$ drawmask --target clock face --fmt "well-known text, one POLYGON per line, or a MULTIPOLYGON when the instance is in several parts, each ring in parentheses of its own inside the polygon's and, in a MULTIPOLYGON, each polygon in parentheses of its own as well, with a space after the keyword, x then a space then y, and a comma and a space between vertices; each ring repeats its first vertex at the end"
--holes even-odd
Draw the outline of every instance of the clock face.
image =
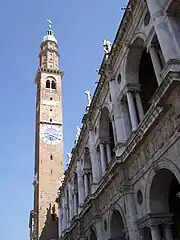
POLYGON ((45 125, 41 125, 41 139, 47 143, 47 144, 51 144, 54 145, 60 143, 62 140, 62 133, 59 126, 45 125))

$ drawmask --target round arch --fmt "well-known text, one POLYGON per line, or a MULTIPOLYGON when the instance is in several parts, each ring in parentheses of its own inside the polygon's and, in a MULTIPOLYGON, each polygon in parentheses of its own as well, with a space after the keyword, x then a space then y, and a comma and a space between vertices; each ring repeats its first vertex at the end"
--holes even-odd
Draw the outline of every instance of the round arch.
MULTIPOLYGON (((153 179, 154 180, 157 173, 152 169, 151 169, 149 173, 149 175, 145 183, 145 205, 146 211, 147 213, 151 213, 151 187, 153 183, 153 179)), ((174 175, 179 183, 180 185, 180 172, 177 166, 169 159, 162 159, 158 161, 157 160, 158 170, 157 172, 163 169, 168 170, 174 175)))
POLYGON ((86 147, 85 150, 82 163, 83 168, 84 172, 84 182, 85 186, 84 184, 85 190, 85 197, 87 197, 91 192, 91 187, 93 179, 92 163, 91 158, 90 151, 88 147, 86 147))
POLYGON ((95 226, 93 225, 92 225, 87 233, 87 239, 90 240, 97 240, 97 231, 95 226))
POLYGON ((139 38, 143 40, 143 42, 145 42, 147 37, 144 32, 139 32, 141 31, 137 32, 134 34, 132 39, 131 40, 131 44, 133 44, 136 40, 137 39, 139 38))
POLYGON ((111 233, 111 221, 113 213, 114 212, 116 211, 119 212, 119 213, 121 217, 124 228, 127 228, 125 216, 123 209, 121 208, 119 204, 115 203, 117 204, 113 205, 109 211, 107 224, 108 226, 108 232, 111 233))
MULTIPOLYGON (((136 37, 130 46, 126 61, 125 72, 125 84, 133 84, 139 91, 140 89, 140 97, 142 104, 143 109, 145 113, 146 113, 149 108, 151 104, 150 101, 156 90, 158 86, 158 83, 154 69, 153 63, 152 61, 150 52, 147 51, 145 44, 144 37, 142 33, 138 33, 136 37)), ((138 113, 138 116, 139 120, 142 119, 142 114, 138 113)), ((135 103, 137 110, 138 108, 138 103, 136 99, 135 103)))

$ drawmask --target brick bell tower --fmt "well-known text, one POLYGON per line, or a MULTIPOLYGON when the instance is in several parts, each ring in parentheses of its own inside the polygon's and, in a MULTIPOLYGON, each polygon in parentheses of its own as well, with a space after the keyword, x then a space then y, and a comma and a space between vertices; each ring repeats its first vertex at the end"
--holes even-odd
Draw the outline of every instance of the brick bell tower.
POLYGON ((63 174, 64 165, 63 156, 64 156, 63 149, 63 139, 62 116, 62 73, 59 69, 59 61, 58 44, 52 29, 52 22, 48 20, 49 23, 47 33, 44 37, 40 47, 39 62, 39 66, 35 80, 37 86, 36 109, 36 124, 35 147, 35 169, 33 186, 34 184, 34 208, 30 213, 30 240, 53 240, 58 238, 58 210, 55 202, 59 186, 59 182, 63 174))

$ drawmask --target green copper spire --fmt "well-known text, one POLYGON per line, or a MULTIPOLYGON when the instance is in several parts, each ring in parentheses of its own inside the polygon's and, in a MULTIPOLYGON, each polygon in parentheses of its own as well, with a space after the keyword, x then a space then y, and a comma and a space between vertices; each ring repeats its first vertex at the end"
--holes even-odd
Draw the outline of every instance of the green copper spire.
POLYGON ((52 41, 56 43, 57 43, 57 41, 54 35, 54 31, 52 29, 52 21, 51 21, 47 19, 48 23, 48 29, 46 34, 43 39, 43 43, 45 41, 52 41))

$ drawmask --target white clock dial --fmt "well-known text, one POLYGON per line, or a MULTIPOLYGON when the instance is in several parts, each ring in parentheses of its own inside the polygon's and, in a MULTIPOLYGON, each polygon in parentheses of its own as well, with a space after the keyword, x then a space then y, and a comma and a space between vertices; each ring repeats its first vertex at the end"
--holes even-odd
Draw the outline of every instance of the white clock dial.
POLYGON ((40 136, 41 134, 41 139, 48 144, 50 144, 54 145, 60 143, 62 140, 62 133, 59 126, 47 125, 41 125, 41 129, 40 136))

